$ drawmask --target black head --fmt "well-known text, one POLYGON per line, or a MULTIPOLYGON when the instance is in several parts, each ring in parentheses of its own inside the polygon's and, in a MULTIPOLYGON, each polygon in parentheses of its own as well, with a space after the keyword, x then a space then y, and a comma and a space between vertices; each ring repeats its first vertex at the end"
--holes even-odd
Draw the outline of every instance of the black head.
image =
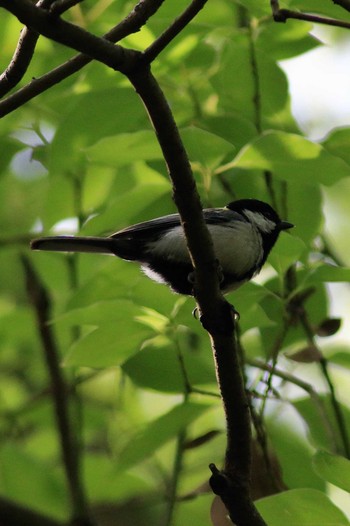
POLYGON ((294 225, 286 221, 282 221, 275 210, 268 204, 262 201, 254 199, 242 199, 230 203, 225 207, 242 215, 250 222, 254 222, 259 229, 266 232, 286 230, 293 227, 294 225), (265 221, 259 221, 259 219, 267 221, 265 225, 265 221))

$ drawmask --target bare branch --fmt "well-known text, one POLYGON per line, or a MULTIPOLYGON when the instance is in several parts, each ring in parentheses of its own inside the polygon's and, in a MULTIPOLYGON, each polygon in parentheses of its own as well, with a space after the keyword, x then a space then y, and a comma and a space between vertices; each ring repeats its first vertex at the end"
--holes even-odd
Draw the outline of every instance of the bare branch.
POLYGON ((289 19, 293 19, 302 20, 310 22, 332 26, 345 28, 350 30, 350 22, 346 22, 344 21, 326 17, 299 12, 286 9, 280 9, 278 0, 271 0, 270 2, 272 10, 274 20, 277 22, 285 22, 289 19))
POLYGON ((204 6, 208 0, 193 0, 191 4, 187 7, 179 17, 175 19, 171 25, 145 50, 143 54, 146 60, 151 63, 178 34, 185 28, 204 6))
MULTIPOLYGON (((22 88, 12 95, 0 102, 0 118, 8 114, 38 95, 77 72, 93 60, 88 56, 83 54, 79 54, 66 62, 39 78, 34 79, 27 85, 22 88)), ((111 42, 118 42, 129 34, 137 32, 160 7, 164 0, 141 0, 127 16, 119 23, 102 37, 111 42)))
POLYGON ((82 53, 105 64, 113 69, 126 73, 133 65, 139 54, 131 50, 127 50, 118 45, 114 45, 106 39, 98 37, 79 27, 71 23, 52 16, 49 12, 32 4, 31 0, 0 0, 0 6, 6 9, 13 14, 24 24, 33 30, 53 40, 82 53))
POLYGON ((220 472, 214 467, 215 472, 211 478, 212 490, 219 494, 228 510, 233 522, 239 526, 247 524, 251 526, 264 526, 265 523, 255 508, 250 496, 249 488, 251 453, 251 433, 249 411, 235 340, 233 336, 234 325, 231 306, 225 301, 220 291, 217 270, 217 264, 210 236, 203 219, 201 203, 198 195, 188 159, 170 109, 162 91, 148 68, 146 67, 133 70, 128 76, 146 107, 154 127, 167 164, 169 175, 173 184, 173 195, 180 214, 193 264, 196 273, 195 294, 204 325, 210 334, 219 385, 224 406, 227 431, 227 446, 224 471, 220 472))

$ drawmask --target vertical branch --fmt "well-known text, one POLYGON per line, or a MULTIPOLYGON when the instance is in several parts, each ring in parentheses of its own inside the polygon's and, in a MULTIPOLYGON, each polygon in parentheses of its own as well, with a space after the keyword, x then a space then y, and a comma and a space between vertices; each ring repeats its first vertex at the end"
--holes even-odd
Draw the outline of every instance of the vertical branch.
POLYGON ((217 262, 214 255, 212 241, 203 219, 201 205, 187 156, 170 109, 162 91, 146 63, 142 62, 129 73, 128 77, 145 105, 161 146, 173 186, 173 196, 179 211, 196 277, 194 286, 195 296, 200 310, 202 323, 210 335, 218 380, 225 412, 227 432, 227 445, 224 471, 220 472, 215 466, 211 465, 212 474, 211 483, 213 491, 219 495, 227 508, 233 522, 238 526, 264 526, 265 523, 257 511, 251 498, 250 491, 251 435, 249 410, 234 337, 234 325, 231 306, 224 300, 220 291, 217 270, 217 262))
POLYGON ((36 316, 38 329, 50 377, 55 414, 60 440, 63 461, 72 505, 73 521, 76 526, 93 526, 89 518, 86 499, 83 487, 76 448, 76 443, 69 413, 69 406, 68 389, 62 374, 59 362, 59 353, 50 323, 51 302, 49 296, 30 262, 26 257, 21 257, 25 273, 26 283, 29 298, 33 306, 36 316))

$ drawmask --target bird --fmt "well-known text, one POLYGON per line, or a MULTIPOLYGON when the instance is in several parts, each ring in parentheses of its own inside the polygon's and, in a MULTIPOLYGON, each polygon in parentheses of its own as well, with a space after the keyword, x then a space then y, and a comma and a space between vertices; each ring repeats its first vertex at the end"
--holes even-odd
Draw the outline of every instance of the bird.
MULTIPOLYGON (((124 260, 138 262, 146 275, 155 281, 166 284, 176 293, 193 296, 194 292, 193 280, 194 272, 179 214, 175 213, 136 224, 123 229, 107 237, 52 236, 35 239, 31 242, 31 249, 38 250, 65 252, 83 252, 115 255, 124 260)), ((276 211, 268 203, 255 199, 241 199, 229 203, 224 208, 211 208, 203 209, 203 217, 212 238, 214 250, 220 270, 220 289, 225 294, 236 289, 259 273, 276 241, 281 231, 292 228, 294 224, 281 220, 276 211)))

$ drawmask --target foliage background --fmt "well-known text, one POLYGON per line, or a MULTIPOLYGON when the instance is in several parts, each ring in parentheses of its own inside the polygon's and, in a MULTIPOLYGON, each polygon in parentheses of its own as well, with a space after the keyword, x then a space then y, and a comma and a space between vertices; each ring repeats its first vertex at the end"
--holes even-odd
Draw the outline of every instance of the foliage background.
MULTIPOLYGON (((136 266, 113 258, 87 255, 27 254, 31 237, 52 232, 98 235, 112 232, 133 223, 175 211, 164 163, 146 114, 133 89, 122 76, 97 63, 92 64, 2 119, 0 133, 0 224, 0 275, 1 409, 0 495, 63 522, 69 519, 69 499, 60 454, 60 442, 53 415, 50 383, 33 312, 24 283, 23 254, 29 257, 51 297, 53 328, 71 395, 71 419, 81 445, 83 478, 89 501, 100 524, 175 524, 210 524, 209 511, 213 497, 207 486, 209 461, 221 464, 225 447, 225 429, 208 337, 191 315, 193 300, 174 296, 169 290, 144 278, 136 266)), ((204 206, 221 206, 237 197, 254 197, 271 202, 296 226, 291 236, 283 234, 261 277, 235 293, 230 300, 241 314, 241 339, 247 359, 247 383, 256 395, 256 408, 264 422, 274 466, 278 472, 273 488, 290 490, 267 498, 269 482, 254 480, 255 496, 264 498, 258 506, 269 525, 281 524, 281 518, 291 510, 298 524, 348 524, 338 488, 349 491, 348 445, 345 437, 350 418, 347 388, 350 361, 348 345, 318 335, 329 336, 330 298, 326 282, 349 282, 348 211, 350 184, 349 129, 336 130, 317 144, 304 138, 291 114, 287 79, 278 62, 312 50, 322 44, 310 35, 311 24, 291 19, 286 25, 272 22, 268 2, 218 0, 208 4, 152 66, 168 98, 190 158, 204 206), (311 335, 298 320, 285 321, 290 298, 312 286, 314 292, 304 303, 311 335), (290 379, 274 377, 272 393, 266 394, 267 375, 255 365, 272 359, 275 352, 281 354, 277 367, 293 375, 290 379), (340 428, 328 393, 333 386, 344 422, 340 428), (316 411, 321 399, 326 407, 323 417, 316 411), (284 277, 293 267, 293 285, 284 277), (325 382, 325 363, 332 383, 325 382), (292 360, 286 357, 303 350, 292 360)), ((94 2, 87 0, 67 14, 68 19, 100 35, 129 12, 133 4, 123 0, 94 2)), ((187 1, 167 2, 140 32, 123 40, 123 45, 142 50, 187 6, 187 1)), ((73 52, 41 37, 23 86, 73 56, 73 52)), ((20 26, 11 14, 1 10, 1 70, 8 65, 17 42, 20 26)), ((288 6, 348 19, 347 13, 331 3, 322 6, 294 0, 288 6)))

